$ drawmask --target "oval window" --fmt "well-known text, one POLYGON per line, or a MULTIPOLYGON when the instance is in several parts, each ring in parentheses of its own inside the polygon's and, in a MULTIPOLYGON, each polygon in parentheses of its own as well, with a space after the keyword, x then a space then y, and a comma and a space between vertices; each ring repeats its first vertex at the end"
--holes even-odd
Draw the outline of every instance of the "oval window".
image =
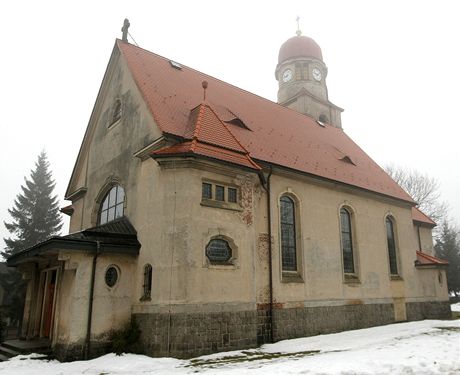
POLYGON ((105 277, 105 281, 107 285, 107 286, 112 287, 115 285, 118 279, 118 271, 116 267, 112 266, 110 266, 106 271, 105 277))
POLYGON ((212 239, 206 247, 206 255, 211 263, 226 263, 231 259, 232 255, 232 251, 229 244, 226 240, 220 239, 212 239))

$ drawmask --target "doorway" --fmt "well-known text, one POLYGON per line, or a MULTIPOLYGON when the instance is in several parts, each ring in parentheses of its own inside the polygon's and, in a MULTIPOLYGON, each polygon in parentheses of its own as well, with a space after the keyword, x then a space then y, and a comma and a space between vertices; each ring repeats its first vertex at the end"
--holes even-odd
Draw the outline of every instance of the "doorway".
POLYGON ((54 318, 55 313, 56 297, 56 290, 58 274, 58 270, 56 269, 43 270, 40 278, 42 282, 40 288, 43 292, 41 293, 43 297, 41 305, 40 328, 40 332, 39 336, 42 337, 51 338, 54 318))

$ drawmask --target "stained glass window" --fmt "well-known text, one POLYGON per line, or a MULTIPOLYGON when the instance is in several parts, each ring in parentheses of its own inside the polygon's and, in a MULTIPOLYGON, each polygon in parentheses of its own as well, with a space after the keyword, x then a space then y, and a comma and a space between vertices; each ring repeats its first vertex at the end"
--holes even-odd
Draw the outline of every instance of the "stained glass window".
POLYGON ((394 232, 394 227, 392 219, 388 216, 386 219, 386 225, 387 239, 389 258, 390 270, 390 274, 393 275, 398 275, 398 266, 397 261, 396 246, 394 232))
POLYGON ((112 287, 115 285, 118 279, 118 271, 116 267, 112 266, 110 266, 106 271, 105 277, 105 281, 107 285, 107 286, 112 287))
POLYGON ((202 198, 205 199, 212 199, 212 184, 208 183, 202 183, 202 198))
POLYGON ((228 202, 235 203, 237 202, 237 189, 235 188, 230 188, 229 186, 228 191, 228 202))
POLYGON ((216 185, 216 193, 215 191, 216 196, 216 200, 220 201, 224 201, 225 199, 225 191, 224 186, 216 185))
POLYGON ((232 256, 232 251, 227 241, 222 239, 212 239, 206 247, 206 255, 211 263, 225 263, 229 261, 232 256))
POLYGON ((297 271, 296 237, 295 216, 295 205, 293 200, 286 196, 280 197, 280 213, 281 235, 282 268, 282 270, 289 271, 297 271))
MULTIPOLYGON (((238 204, 239 195, 238 188, 234 187, 227 186, 223 184, 217 184, 210 182, 202 182, 202 203, 206 203, 203 205, 209 205, 210 202, 206 201, 211 200, 218 202, 224 202, 234 204, 238 204)), ((213 207, 232 207, 230 206, 224 206, 226 205, 218 206, 213 207)), ((234 207, 236 205, 231 205, 234 207)))
POLYGON ((341 237, 342 251, 343 261, 344 273, 355 273, 354 261, 353 250, 352 227, 351 220, 351 216, 348 210, 344 208, 340 209, 341 225, 341 237))

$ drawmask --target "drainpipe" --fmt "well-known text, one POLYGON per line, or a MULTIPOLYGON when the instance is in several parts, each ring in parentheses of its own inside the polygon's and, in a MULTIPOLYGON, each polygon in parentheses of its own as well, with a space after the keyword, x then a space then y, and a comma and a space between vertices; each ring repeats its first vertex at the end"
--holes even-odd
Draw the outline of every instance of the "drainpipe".
POLYGON ((94 288, 97 258, 98 258, 100 251, 100 241, 96 241, 96 251, 92 263, 92 271, 91 276, 89 296, 88 313, 87 323, 86 340, 85 350, 84 357, 87 361, 89 359, 90 351, 90 339, 92 319, 93 307, 94 288))
POLYGON ((417 225, 417 235, 418 239, 419 251, 422 251, 421 239, 420 230, 420 225, 417 225))
POLYGON ((262 172, 259 175, 262 185, 267 194, 267 205, 268 245, 268 254, 269 276, 269 313, 270 335, 270 342, 274 343, 273 342, 273 285, 273 276, 272 253, 272 230, 271 219, 270 184, 270 180, 272 173, 272 168, 270 165, 270 170, 266 179, 262 172))

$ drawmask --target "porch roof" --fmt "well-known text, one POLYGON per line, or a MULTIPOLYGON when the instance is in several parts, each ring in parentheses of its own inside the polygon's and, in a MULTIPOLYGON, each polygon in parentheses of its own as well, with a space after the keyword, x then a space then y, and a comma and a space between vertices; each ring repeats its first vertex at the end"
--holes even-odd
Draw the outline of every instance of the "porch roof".
POLYGON ((430 268, 435 267, 447 267, 449 264, 449 262, 443 259, 438 258, 422 252, 423 251, 418 251, 416 252, 417 258, 414 265, 417 267, 426 267, 430 268))
POLYGON ((88 251, 96 252, 99 243, 99 253, 115 253, 131 255, 138 255, 141 245, 137 238, 137 232, 130 222, 125 216, 108 223, 64 236, 55 236, 48 239, 29 248, 23 250, 11 256, 7 260, 7 265, 13 267, 21 264, 35 261, 52 256, 57 256, 59 250, 88 251))

